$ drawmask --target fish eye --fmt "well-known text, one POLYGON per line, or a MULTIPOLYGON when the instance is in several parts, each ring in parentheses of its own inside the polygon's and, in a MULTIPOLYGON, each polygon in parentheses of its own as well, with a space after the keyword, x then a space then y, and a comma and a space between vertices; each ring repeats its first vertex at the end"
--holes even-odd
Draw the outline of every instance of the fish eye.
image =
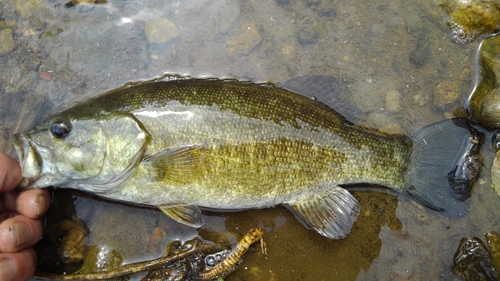
POLYGON ((60 139, 64 138, 68 135, 69 135, 72 129, 72 125, 70 121, 69 120, 65 118, 60 118, 62 119, 57 119, 53 121, 53 122, 50 126, 50 131, 53 136, 58 139, 60 139))

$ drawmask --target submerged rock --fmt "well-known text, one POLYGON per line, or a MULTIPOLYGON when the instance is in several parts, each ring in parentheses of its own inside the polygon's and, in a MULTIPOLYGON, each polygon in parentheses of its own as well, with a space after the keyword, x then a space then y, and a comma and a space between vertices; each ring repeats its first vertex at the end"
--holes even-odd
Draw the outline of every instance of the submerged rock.
POLYGON ((444 5, 448 11, 449 19, 448 24, 453 33, 453 41, 457 43, 466 43, 473 40, 482 34, 492 33, 500 28, 500 2, 496 0, 447 0, 444 5))
MULTIPOLYGON (((492 184, 493 188, 498 194, 500 197, 500 150, 496 147, 497 151, 496 156, 493 162, 491 169, 492 184)), ((498 147, 498 143, 497 143, 493 145, 498 147)), ((500 133, 495 134, 498 136, 499 134, 500 133)))
POLYGON ((315 44, 317 43, 319 39, 319 35, 318 34, 313 27, 309 25, 305 25, 298 30, 296 34, 297 39, 301 45, 306 45, 315 44))
POLYGON ((395 113, 400 112, 402 109, 402 104, 401 106, 402 100, 402 96, 398 91, 394 90, 391 90, 386 94, 385 99, 385 106, 388 111, 395 113))
POLYGON ((491 258, 493 265, 497 270, 497 272, 500 268, 500 234, 494 231, 491 231, 493 232, 485 233, 486 242, 490 251, 491 258))
POLYGON ((44 5, 46 1, 40 0, 13 0, 12 3, 15 11, 19 16, 23 17, 27 17, 29 16, 40 9, 40 7, 44 5))
POLYGON ((230 39, 226 45, 226 52, 231 55, 246 55, 250 54, 253 49, 261 42, 262 38, 256 24, 252 22, 248 22, 236 33, 236 35, 230 39))
POLYGON ((58 253, 64 263, 76 263, 81 261, 84 259, 85 245, 84 241, 88 233, 88 230, 82 222, 77 221, 76 223, 72 221, 68 220, 62 221, 71 225, 67 235, 62 238, 59 246, 58 253))
POLYGON ((480 71, 475 75, 480 75, 478 84, 474 89, 469 101, 469 105, 472 117, 482 125, 490 129, 500 128, 500 44, 500 36, 495 36, 487 39, 481 44, 479 57, 480 71))
POLYGON ((464 281, 472 281, 487 280, 489 281, 498 280, 498 274, 497 269, 495 269, 491 261, 491 257, 489 251, 484 243, 477 237, 466 237, 461 239, 459 246, 453 258, 453 264, 452 271, 457 274, 461 275, 464 281))
POLYGON ((460 96, 460 83, 453 81, 444 81, 437 86, 434 92, 433 99, 433 105, 439 108, 447 108, 451 105, 457 101, 460 96))
POLYGON ((415 48, 412 52, 410 56, 410 62, 415 65, 417 66, 421 66, 425 64, 428 60, 430 56, 431 52, 431 48, 430 46, 431 44, 429 36, 429 32, 427 28, 423 28, 417 40, 417 42, 415 48))
POLYGON ((103 247, 92 245, 88 249, 86 254, 84 258, 83 267, 82 273, 91 273, 95 272, 112 270, 118 268, 122 263, 123 259, 119 252, 114 249, 107 247, 103 247))
POLYGON ((420 91, 418 92, 412 96, 412 104, 418 105, 421 106, 425 106, 430 100, 431 99, 430 94, 425 91, 420 91))
POLYGON ((145 33, 147 38, 150 43, 163 43, 171 40, 178 37, 180 33, 177 27, 170 20, 163 18, 156 18, 145 23, 145 33))
POLYGON ((0 31, 0 55, 4 55, 10 53, 15 47, 15 42, 13 38, 12 37, 12 30, 10 29, 5 29, 0 31))

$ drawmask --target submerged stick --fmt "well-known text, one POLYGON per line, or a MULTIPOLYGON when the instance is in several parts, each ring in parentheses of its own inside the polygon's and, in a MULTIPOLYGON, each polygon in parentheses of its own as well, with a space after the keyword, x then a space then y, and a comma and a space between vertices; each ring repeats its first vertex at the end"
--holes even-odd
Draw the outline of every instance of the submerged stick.
POLYGON ((115 278, 120 276, 129 275, 158 268, 165 265, 185 258, 195 253, 211 249, 214 246, 207 244, 203 244, 199 241, 195 241, 193 245, 188 250, 182 251, 172 256, 167 256, 159 258, 155 260, 135 263, 125 265, 115 270, 111 270, 102 272, 85 274, 68 274, 64 275, 60 274, 40 273, 39 272, 35 273, 34 277, 55 280, 99 280, 115 278))
POLYGON ((215 278, 220 277, 232 269, 238 262, 246 252, 252 244, 260 240, 263 253, 268 253, 265 249, 265 244, 262 239, 263 237, 263 230, 259 229, 251 229, 240 241, 226 257, 219 263, 211 269, 207 271, 201 272, 197 278, 199 280, 210 280, 215 278))

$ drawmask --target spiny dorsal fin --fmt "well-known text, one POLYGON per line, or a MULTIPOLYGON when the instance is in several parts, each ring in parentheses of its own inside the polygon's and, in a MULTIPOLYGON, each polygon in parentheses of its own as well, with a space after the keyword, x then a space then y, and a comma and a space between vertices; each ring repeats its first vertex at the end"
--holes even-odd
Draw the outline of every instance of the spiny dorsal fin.
POLYGON ((288 203, 289 209, 304 223, 322 235, 329 238, 336 239, 340 239, 346 237, 349 233, 356 219, 360 209, 358 201, 345 189, 337 186, 322 192, 306 195, 299 198, 293 202, 288 203))
POLYGON ((200 209, 196 206, 190 205, 159 205, 158 208, 166 215, 180 223, 197 228, 203 225, 203 222, 200 209))
POLYGON ((197 160, 199 157, 199 151, 193 146, 188 146, 184 147, 178 147, 165 150, 144 159, 143 164, 151 169, 156 180, 162 181, 166 181, 177 184, 182 184, 197 174, 197 160))

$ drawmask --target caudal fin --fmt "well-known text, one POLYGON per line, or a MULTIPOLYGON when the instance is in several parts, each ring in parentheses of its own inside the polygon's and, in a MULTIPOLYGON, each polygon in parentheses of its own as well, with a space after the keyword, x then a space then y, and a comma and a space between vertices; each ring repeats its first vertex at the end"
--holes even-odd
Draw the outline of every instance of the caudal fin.
POLYGON ((452 119, 439 122, 420 129, 413 138, 413 151, 409 170, 406 179, 407 185, 405 189, 409 194, 431 209, 443 212, 443 214, 453 217, 462 217, 468 214, 469 203, 465 200, 470 197, 472 186, 479 175, 481 163, 479 155, 479 149, 484 139, 484 135, 471 126, 466 119, 452 119))

